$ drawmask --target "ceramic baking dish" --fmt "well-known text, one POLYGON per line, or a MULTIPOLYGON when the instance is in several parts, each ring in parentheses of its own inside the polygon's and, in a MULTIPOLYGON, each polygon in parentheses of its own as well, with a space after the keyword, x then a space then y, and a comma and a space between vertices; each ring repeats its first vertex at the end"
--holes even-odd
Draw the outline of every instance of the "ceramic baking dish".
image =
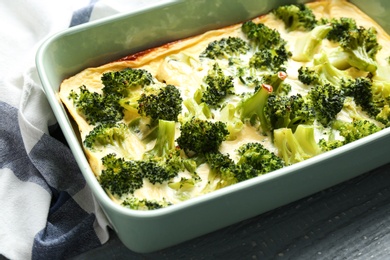
MULTIPOLYGON (((390 128, 340 148, 305 161, 247 181, 166 208, 150 211, 135 211, 117 205, 111 201, 99 184, 89 166, 71 121, 57 96, 61 81, 90 66, 98 66, 131 54, 175 40, 198 34, 205 31, 244 21, 266 12, 277 6, 295 1, 250 0, 232 1, 191 1, 177 0, 133 12, 119 15, 71 28, 52 36, 45 41, 37 52, 36 61, 38 71, 47 97, 87 183, 103 209, 122 242, 133 251, 145 253, 168 247, 262 213, 304 197, 373 169, 390 161, 389 151, 390 143, 390 128)), ((390 31, 390 19, 384 10, 389 10, 390 2, 384 0, 372 1, 351 1, 369 14, 388 31, 390 31)))

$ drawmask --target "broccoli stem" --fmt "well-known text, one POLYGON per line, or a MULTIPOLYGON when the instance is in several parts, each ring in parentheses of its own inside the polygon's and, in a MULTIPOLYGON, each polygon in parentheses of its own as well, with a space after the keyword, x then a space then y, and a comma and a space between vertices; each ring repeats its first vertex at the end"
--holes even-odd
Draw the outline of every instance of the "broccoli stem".
POLYGON ((290 165, 299 162, 303 161, 321 153, 322 151, 319 146, 316 142, 314 136, 314 127, 310 125, 299 125, 294 134, 290 128, 282 128, 274 130, 274 143, 278 151, 279 156, 284 159, 285 165, 290 165))
POLYGON ((267 84, 262 84, 260 88, 252 95, 244 100, 240 103, 239 108, 241 120, 250 120, 252 123, 253 117, 257 117, 260 123, 261 128, 264 133, 269 134, 271 127, 269 121, 268 121, 264 111, 265 106, 266 106, 269 95, 273 92, 272 86, 267 84))
POLYGON ((146 156, 161 157, 166 156, 171 151, 175 149, 175 131, 176 125, 174 121, 160 120, 158 122, 158 131, 157 135, 156 142, 153 148, 145 153, 146 156))
POLYGON ((293 55, 292 57, 295 61, 306 62, 310 61, 313 57, 318 46, 319 46, 323 39, 325 39, 328 33, 332 28, 332 26, 327 24, 328 25, 321 25, 317 26, 311 31, 307 34, 301 37, 301 39, 297 40, 296 43, 293 55))

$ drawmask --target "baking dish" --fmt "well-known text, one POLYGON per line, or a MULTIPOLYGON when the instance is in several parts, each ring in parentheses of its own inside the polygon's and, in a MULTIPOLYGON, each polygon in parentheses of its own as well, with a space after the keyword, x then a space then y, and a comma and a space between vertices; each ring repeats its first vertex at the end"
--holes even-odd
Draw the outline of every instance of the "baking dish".
MULTIPOLYGON (((137 211, 124 208, 111 201, 97 181, 86 159, 71 120, 57 97, 58 88, 62 80, 88 67, 101 65, 133 53, 210 30, 247 20, 266 12, 279 5, 295 1, 258 1, 254 0, 232 1, 192 1, 176 0, 132 12, 111 17, 68 29, 47 39, 38 50, 36 58, 37 67, 45 92, 69 145, 88 184, 122 242, 133 251, 145 253, 168 247, 262 213, 306 196, 366 172, 390 161, 387 148, 390 144, 389 128, 355 142, 305 161, 247 181, 166 208, 150 211, 137 211)), ((373 2, 369 5, 364 1, 351 1, 376 20, 388 31, 390 21, 382 10, 386 10, 389 4, 383 0, 373 2)))

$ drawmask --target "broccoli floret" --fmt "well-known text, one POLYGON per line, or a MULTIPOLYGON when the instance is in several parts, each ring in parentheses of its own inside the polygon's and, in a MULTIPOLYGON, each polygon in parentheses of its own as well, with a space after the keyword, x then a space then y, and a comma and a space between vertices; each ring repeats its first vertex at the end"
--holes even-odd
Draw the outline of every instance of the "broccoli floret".
POLYGON ((249 51, 250 47, 248 43, 242 39, 238 37, 229 37, 227 38, 223 38, 219 40, 216 40, 208 44, 208 45, 204 51, 200 54, 200 57, 206 57, 212 59, 221 59, 223 58, 228 59, 235 56, 239 56, 241 54, 245 54, 249 51))
POLYGON ((175 136, 176 124, 174 121, 160 120, 158 122, 157 131, 157 135, 155 143, 152 149, 145 152, 144 156, 146 158, 165 157, 169 155, 174 149, 175 151, 175 136))
POLYGON ((258 176, 262 174, 257 170, 253 167, 247 164, 234 164, 230 167, 224 168, 221 169, 221 174, 226 183, 230 182, 232 184, 236 182, 241 182, 258 176))
POLYGON ((331 63, 327 54, 322 52, 317 56, 315 57, 314 62, 314 66, 310 68, 305 66, 301 66, 298 70, 298 80, 307 85, 315 85, 320 84, 322 85, 327 84, 331 84, 335 86, 339 86, 345 81, 352 79, 348 72, 341 70, 336 67, 331 63))
POLYGON ((225 123, 229 132, 229 135, 227 136, 227 140, 235 140, 243 128, 244 124, 243 123, 238 116, 236 107, 233 104, 229 103, 222 108, 220 112, 220 116, 219 120, 225 123))
POLYGON ((125 194, 132 193, 143 186, 143 176, 142 171, 138 164, 134 161, 126 161, 122 158, 117 158, 115 154, 109 154, 102 158, 102 162, 104 167, 98 179, 101 185, 104 189, 108 191, 112 194, 120 197, 125 194))
POLYGON ((298 69, 298 80, 307 85, 311 85, 316 84, 319 82, 319 78, 317 72, 307 67, 306 67, 303 66, 298 69))
POLYGON ((313 124, 316 117, 313 105, 309 102, 300 94, 288 96, 283 96, 271 94, 268 99, 267 104, 265 108, 265 112, 269 120, 272 129, 283 128, 290 128, 294 131, 299 124, 313 124))
POLYGON ((234 161, 230 157, 228 154, 223 154, 219 152, 211 152, 205 154, 205 158, 210 168, 209 177, 208 175, 209 186, 211 185, 213 187, 206 187, 206 191, 208 189, 212 190, 217 189, 228 186, 234 184, 238 182, 236 175, 240 170, 240 167, 236 165, 234 161))
POLYGON ((340 132, 340 135, 344 137, 344 144, 350 143, 377 132, 383 129, 379 126, 368 120, 364 119, 359 119, 361 120, 354 120, 351 122, 337 121, 333 123, 332 127, 340 132))
POLYGON ((342 60, 346 60, 349 65, 355 67, 360 70, 374 73, 378 67, 375 61, 375 57, 377 53, 381 48, 378 42, 375 28, 370 28, 358 27, 355 20, 351 18, 340 18, 338 19, 332 19, 330 22, 332 29, 327 36, 329 40, 340 44, 340 48, 336 49, 335 53, 331 54, 335 59, 331 64, 340 64, 336 67, 340 67, 346 68, 345 61, 339 61, 342 60))
POLYGON ((143 199, 139 199, 134 197, 129 197, 131 198, 126 198, 122 203, 121 205, 128 208, 136 210, 151 210, 163 208, 168 206, 172 204, 163 200, 165 201, 159 201, 143 199))
MULTIPOLYGON (((375 116, 377 120, 384 124, 385 126, 389 126, 390 114, 389 115, 390 97, 390 68, 387 63, 386 65, 378 65, 378 68, 374 75, 373 74, 371 78, 372 82, 371 90, 373 102, 375 106, 379 111, 377 115, 375 116)), ((390 59, 387 59, 389 63, 390 59)))
POLYGON ((309 91, 308 96, 311 100, 316 113, 316 118, 322 125, 327 126, 335 119, 337 115, 342 109, 344 104, 345 97, 344 92, 337 88, 333 85, 329 84, 322 85, 317 85, 309 91))
POLYGON ((259 70, 272 71, 276 72, 280 71, 284 71, 286 70, 283 66, 288 60, 291 56, 291 52, 287 51, 284 45, 283 45, 268 49, 266 48, 256 51, 249 61, 249 66, 255 68, 259 70))
POLYGON ((330 140, 326 140, 323 138, 321 138, 318 144, 322 151, 324 152, 328 151, 333 150, 344 145, 344 142, 341 140, 334 140, 336 139, 330 140))
POLYGON ((240 146, 237 151, 238 159, 237 164, 232 160, 228 154, 223 154, 219 152, 213 152, 205 154, 206 161, 210 167, 209 184, 206 188, 206 190, 213 190, 228 186, 238 182, 244 181, 269 172, 282 168, 284 165, 282 160, 273 153, 268 150, 260 143, 248 143, 240 146))
POLYGON ((84 146, 89 149, 93 151, 97 151, 104 147, 109 146, 116 151, 121 154, 125 157, 129 157, 131 154, 131 149, 134 152, 135 147, 139 147, 143 145, 143 144, 139 142, 135 135, 131 132, 129 127, 123 123, 113 123, 102 123, 93 128, 86 136, 83 142, 84 146))
POLYGON ((90 92, 85 86, 81 86, 79 95, 73 91, 70 93, 69 98, 72 99, 77 108, 85 117, 88 123, 95 125, 95 124, 107 122, 118 122, 123 118, 127 110, 137 114, 133 105, 129 105, 130 101, 139 95, 132 92, 138 93, 139 90, 154 83, 154 80, 151 74, 145 70, 141 69, 136 69, 128 68, 120 71, 110 72, 104 73, 101 78, 103 84, 102 93, 94 92, 90 92))
POLYGON ((284 46, 287 42, 281 38, 280 34, 277 30, 269 28, 265 24, 259 23, 257 24, 252 21, 248 21, 243 23, 241 28, 243 32, 250 41, 254 47, 259 50, 264 49, 273 49, 277 47, 284 46))
POLYGON ((315 130, 313 125, 299 125, 296 129, 294 133, 294 136, 305 153, 311 157, 312 157, 321 153, 322 151, 316 141, 315 136, 315 130))
POLYGON ((176 124, 174 121, 158 120, 157 135, 153 148, 145 152, 142 159, 138 163, 138 164, 142 171, 143 177, 148 179, 152 184, 165 182, 170 180, 180 172, 186 169, 184 161, 180 155, 180 151, 176 148, 175 141, 175 134, 176 124))
POLYGON ((237 151, 239 156, 238 165, 248 165, 252 167, 257 171, 257 175, 265 174, 272 171, 282 168, 284 164, 281 158, 277 156, 273 153, 268 150, 260 143, 247 143, 239 147, 237 151))
POLYGON ((223 154, 219 152, 208 152, 210 153, 206 153, 205 156, 206 161, 211 169, 218 169, 230 167, 231 165, 235 163, 230 157, 228 154, 223 154))
POLYGON ((329 22, 329 20, 322 22, 325 24, 330 24, 332 28, 327 35, 326 38, 331 41, 335 42, 339 42, 343 39, 347 38, 349 33, 349 31, 353 31, 358 29, 356 22, 353 18, 344 17, 338 18, 340 19, 332 18, 329 22))
POLYGON ((147 71, 143 69, 126 68, 126 69, 120 71, 110 72, 103 73, 101 78, 103 85, 104 83, 103 93, 107 95, 112 94, 117 95, 121 97, 126 97, 130 95, 130 92, 136 88, 143 88, 150 85, 154 83, 153 75, 147 71))
POLYGON ((142 172, 142 176, 150 181, 152 184, 168 182, 173 178, 176 177, 180 170, 185 170, 180 157, 175 153, 171 153, 173 155, 162 158, 149 158, 151 159, 137 161, 138 165, 142 172))
POLYGON ((285 165, 290 165, 305 160, 321 153, 322 152, 319 145, 316 143, 314 135, 314 127, 306 125, 299 125, 294 133, 290 128, 281 128, 274 130, 274 142, 276 149, 277 147, 279 157, 283 158, 285 165))
POLYGON ((193 172, 196 167, 192 165, 189 159, 185 159, 180 156, 180 151, 175 144, 175 136, 176 124, 174 121, 158 120, 157 135, 153 148, 145 152, 143 156, 143 160, 138 163, 142 169, 143 175, 146 178, 152 183, 162 183, 170 180, 176 176, 181 171, 187 170, 193 172))
POLYGON ((261 175, 261 171, 257 170, 252 166, 248 164, 236 164, 229 156, 218 152, 206 154, 206 161, 210 167, 211 170, 209 175, 208 184, 206 187, 204 192, 210 191, 221 188, 240 182, 253 178, 257 176, 261 175))
POLYGON ((285 25, 285 28, 289 31, 297 30, 308 31, 314 28, 317 23, 316 18, 313 13, 311 9, 309 9, 306 5, 302 4, 291 4, 287 5, 281 6, 273 10, 272 12, 275 16, 283 21, 285 25))
POLYGON ((184 99, 183 104, 187 110, 184 114, 184 115, 179 116, 179 121, 182 122, 187 121, 193 118, 193 117, 203 119, 201 120, 206 120, 214 118, 212 112, 210 108, 207 104, 203 102, 199 103, 193 98, 189 98, 185 100, 184 99))
POLYGON ((123 119, 124 115, 123 108, 119 105, 117 96, 113 95, 103 95, 96 92, 90 92, 84 85, 80 87, 80 93, 78 94, 72 90, 69 95, 69 97, 73 102, 79 112, 85 117, 86 121, 90 124, 95 125, 99 123, 112 122, 117 122, 123 119))
POLYGON ((198 118, 192 118, 192 119, 183 123, 180 128, 180 136, 176 140, 179 147, 185 151, 187 155, 198 154, 203 154, 207 152, 217 151, 221 143, 225 140, 229 133, 226 124, 220 121, 212 122, 213 121, 202 120, 198 118))
POLYGON ((374 28, 367 28, 360 27, 356 29, 349 31, 347 36, 343 38, 339 41, 341 49, 338 50, 347 54, 348 60, 347 60, 350 65, 360 70, 370 72, 372 73, 376 71, 377 65, 375 59, 377 53, 381 48, 377 40, 376 31, 374 28))
POLYGON ((182 99, 179 89, 172 85, 167 85, 159 89, 157 93, 143 93, 138 100, 138 113, 142 116, 146 116, 151 118, 154 120, 160 120, 176 121, 178 120, 178 116, 181 112, 182 108, 182 99))
POLYGON ((306 62, 311 61, 318 48, 318 47, 325 38, 332 27, 327 24, 325 25, 321 25, 317 26, 312 30, 308 33, 302 36, 296 42, 293 55, 292 54, 292 59, 296 61, 302 62, 306 62))
POLYGON ((206 85, 201 97, 201 101, 207 104, 211 107, 215 108, 219 107, 221 102, 229 95, 234 94, 233 89, 234 89, 233 78, 232 76, 228 76, 224 74, 222 70, 216 62, 208 72, 208 75, 203 79, 206 85))
POLYGON ((359 78, 347 80, 342 83, 342 88, 345 94, 345 95, 353 97, 356 104, 358 105, 372 117, 375 117, 380 111, 380 107, 375 101, 372 90, 372 82, 369 78, 357 77, 359 78))
POLYGON ((377 80, 373 77, 372 82, 371 90, 373 102, 377 108, 382 108, 386 105, 390 105, 390 81, 387 81, 377 80))
POLYGON ((376 115, 375 119, 384 125, 384 127, 389 127, 390 125, 390 107, 389 105, 385 105, 377 115, 376 115))
POLYGON ((267 135, 271 129, 270 123, 267 119, 265 112, 265 108, 267 103, 268 98, 271 94, 273 90, 272 86, 264 84, 262 84, 260 88, 259 88, 252 94, 245 96, 240 102, 237 107, 240 117, 242 121, 249 121, 254 126, 256 122, 260 122, 260 126, 262 130, 267 135))

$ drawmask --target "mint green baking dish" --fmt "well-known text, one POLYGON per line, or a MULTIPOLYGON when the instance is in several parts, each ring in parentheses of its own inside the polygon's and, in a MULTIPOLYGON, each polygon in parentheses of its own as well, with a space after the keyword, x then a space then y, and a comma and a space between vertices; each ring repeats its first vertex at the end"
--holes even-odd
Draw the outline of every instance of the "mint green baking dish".
MULTIPOLYGON (((142 253, 150 252, 171 246, 265 212, 299 199, 349 179, 389 162, 390 128, 373 135, 303 162, 214 192, 170 207, 146 212, 127 209, 113 203, 100 186, 90 168, 66 111, 57 97, 60 83, 66 78, 90 66, 98 66, 131 54, 175 40, 198 34, 210 29, 218 28, 250 19, 268 11, 277 6, 295 1, 250 0, 232 1, 193 1, 178 0, 130 13, 122 14, 71 28, 54 35, 46 40, 39 49, 36 56, 36 65, 48 100, 82 172, 96 199, 106 214, 112 226, 123 243, 131 250, 142 253)), ((372 1, 356 0, 352 2, 369 14, 387 30, 390 31, 390 18, 384 10, 389 10, 390 2, 383 0, 372 1)))

